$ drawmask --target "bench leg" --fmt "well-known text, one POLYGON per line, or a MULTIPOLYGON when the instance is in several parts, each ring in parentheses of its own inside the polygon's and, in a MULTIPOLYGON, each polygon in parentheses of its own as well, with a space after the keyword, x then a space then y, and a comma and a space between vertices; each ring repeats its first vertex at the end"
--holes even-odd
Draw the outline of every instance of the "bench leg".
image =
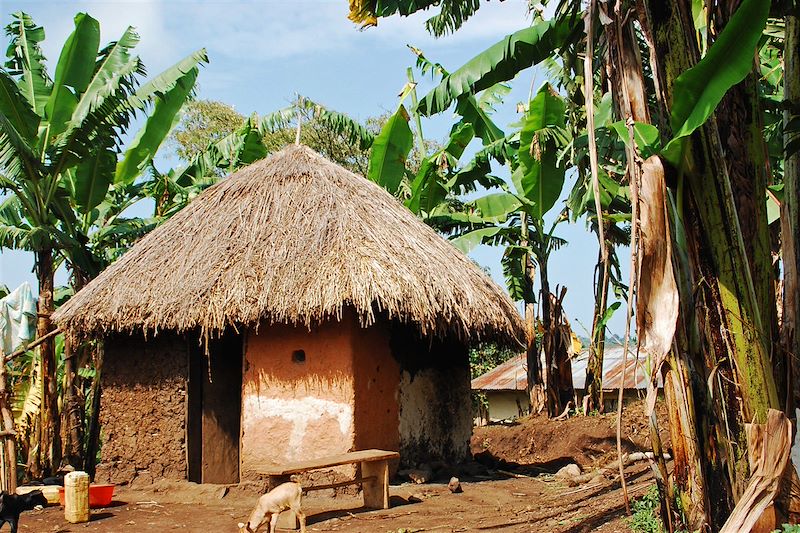
POLYGON ((363 482, 362 489, 365 507, 375 509, 389 509, 389 465, 387 460, 383 461, 365 462, 361 462, 361 473, 362 477, 375 476, 375 479, 363 482))
POLYGON ((277 524, 277 529, 292 530, 297 530, 300 528, 299 521, 294 511, 290 510, 287 510, 280 513, 277 524))

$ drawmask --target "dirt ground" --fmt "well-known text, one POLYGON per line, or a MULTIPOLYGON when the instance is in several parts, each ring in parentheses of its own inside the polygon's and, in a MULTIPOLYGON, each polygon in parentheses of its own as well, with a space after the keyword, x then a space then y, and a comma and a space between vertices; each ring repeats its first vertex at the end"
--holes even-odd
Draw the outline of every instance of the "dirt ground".
MULTIPOLYGON (((315 492, 304 498, 309 531, 332 531, 350 533, 395 533, 485 531, 518 532, 629 532, 619 480, 614 477, 614 415, 602 415, 554 422, 542 417, 531 417, 513 425, 476 428, 472 441, 472 448, 478 462, 466 465, 458 472, 462 481, 463 493, 452 494, 445 483, 452 472, 442 470, 432 483, 418 484, 397 482, 390 487, 391 509, 371 512, 362 508, 360 498, 352 496, 332 497, 315 492), (575 461, 587 473, 605 467, 604 476, 578 485, 555 479, 553 473, 561 466, 575 461)), ((65 522, 62 508, 56 506, 23 514, 20 525, 20 532, 55 532, 195 531, 236 532, 236 522, 245 521, 258 495, 241 489, 185 483, 159 483, 145 491, 119 487, 111 508, 93 510, 90 523, 74 525, 65 522)), ((626 451, 646 448, 647 432, 639 405, 627 410, 623 420, 630 440, 626 441, 626 451)), ((638 498, 652 483, 649 467, 645 462, 628 466, 626 477, 630 495, 638 498)))

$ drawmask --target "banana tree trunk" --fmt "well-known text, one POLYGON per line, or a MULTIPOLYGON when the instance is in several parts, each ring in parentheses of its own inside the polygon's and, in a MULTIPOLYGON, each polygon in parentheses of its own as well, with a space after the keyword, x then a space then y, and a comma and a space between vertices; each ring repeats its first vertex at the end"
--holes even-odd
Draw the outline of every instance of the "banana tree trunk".
MULTIPOLYGON (((541 346, 537 339, 537 332, 533 289, 534 283, 535 269, 530 254, 526 254, 523 260, 525 291, 525 319, 527 339, 526 350, 527 382, 527 390, 529 398, 530 409, 532 413, 539 413, 543 411, 547 403, 540 359, 541 346)), ((529 235, 528 224, 528 217, 527 213, 521 213, 521 233, 524 237, 529 235)), ((527 247, 528 241, 523 238, 522 245, 527 247)))
POLYGON ((587 363, 586 380, 586 391, 585 409, 586 413, 594 410, 603 411, 602 385, 603 364, 606 332, 605 324, 601 324, 603 317, 606 313, 608 300, 608 293, 610 282, 610 258, 603 258, 601 251, 598 261, 601 271, 599 275, 595 298, 595 304, 592 328, 592 338, 589 351, 589 358, 587 363))
MULTIPOLYGON (((700 342, 683 344, 690 352, 673 358, 674 366, 667 375, 673 403, 670 418, 673 439, 683 437, 682 449, 687 451, 679 466, 689 472, 676 477, 677 488, 690 494, 687 516, 701 517, 707 512, 710 529, 718 529, 730 513, 731 505, 741 494, 748 478, 747 443, 744 424, 751 421, 764 422, 768 408, 779 408, 778 392, 772 370, 769 317, 764 315, 760 264, 749 259, 758 251, 746 249, 744 233, 760 239, 762 221, 756 207, 744 204, 750 201, 734 194, 739 178, 732 180, 720 138, 718 122, 713 119, 686 143, 685 163, 678 173, 677 203, 684 209, 676 215, 684 220, 689 272, 678 273, 691 279, 689 284, 681 284, 681 301, 688 332, 698 331, 700 342), (683 359, 699 362, 693 370, 701 374, 693 381, 698 387, 692 395, 686 380, 687 367, 681 364, 683 359), (715 496, 715 506, 703 509, 704 491, 715 496), (688 310, 683 304, 694 301, 686 286, 697 289, 696 303, 688 310), (741 212, 749 212, 751 219, 744 222, 741 212), (691 399, 698 408, 692 414, 691 399), (695 447, 699 456, 691 457, 695 447)), ((671 104, 673 84, 678 75, 694 65, 699 59, 689 0, 666 2, 649 0, 645 2, 653 38, 657 80, 666 97, 662 103, 665 117, 671 104)), ((732 117, 721 119, 737 131, 748 122, 732 117)), ((765 192, 759 183, 752 185, 753 201, 762 201, 765 192)), ((739 97, 729 105, 746 110, 750 104, 739 97)), ((745 164, 754 165, 758 163, 747 159, 745 164)))
POLYGON ((542 329, 543 327, 542 347, 544 358, 544 366, 543 373, 545 377, 545 399, 548 416, 555 417, 561 414, 562 405, 559 396, 559 372, 556 354, 556 343, 553 320, 553 313, 546 257, 537 259, 539 269, 541 289, 540 294, 542 329))
POLYGON ((540 413, 546 408, 546 399, 540 361, 540 344, 537 340, 535 309, 534 303, 525 303, 525 320, 527 336, 526 357, 528 391, 530 407, 532 413, 540 413))
MULTIPOLYGON (((781 238, 784 273, 783 314, 781 329, 781 343, 786 353, 798 355, 800 351, 800 254, 798 240, 800 228, 800 153, 796 153, 784 160, 784 200, 781 213, 781 238)), ((787 105, 784 114, 784 124, 788 124, 792 117, 800 115, 800 16, 790 13, 785 18, 784 97, 787 105)), ((800 405, 800 365, 796 360, 792 370, 794 390, 794 405, 800 405)), ((786 133, 785 142, 791 140, 790 135, 786 133)))
MULTIPOLYGON (((84 403, 79 392, 79 379, 77 373, 80 361, 85 361, 86 354, 92 347, 85 343, 81 344, 67 332, 64 336, 64 368, 62 414, 62 439, 64 460, 67 464, 77 467, 83 464, 84 432, 84 403)), ((73 287, 76 294, 92 279, 78 268, 72 271, 73 287)))
MULTIPOLYGON (((54 339, 48 339, 40 345, 39 350, 43 387, 38 452, 35 464, 31 464, 31 474, 36 477, 49 474, 60 465, 60 443, 57 383, 54 339)), ((54 310, 54 302, 53 297, 54 281, 53 252, 50 248, 35 252, 39 288, 37 337, 43 337, 52 330, 51 315, 54 310)))

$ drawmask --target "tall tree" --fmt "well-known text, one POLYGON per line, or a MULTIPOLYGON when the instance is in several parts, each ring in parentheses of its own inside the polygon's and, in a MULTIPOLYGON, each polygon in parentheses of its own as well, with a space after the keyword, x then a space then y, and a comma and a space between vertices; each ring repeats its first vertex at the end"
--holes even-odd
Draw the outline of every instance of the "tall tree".
MULTIPOLYGON (((368 119, 364 125, 340 113, 331 110, 299 94, 289 106, 261 117, 255 115, 250 119, 261 131, 263 143, 268 153, 279 150, 284 146, 295 142, 296 132, 299 122, 301 142, 343 166, 361 175, 366 175, 372 138, 377 134, 381 123, 376 119, 368 119)), ((195 100, 186 105, 180 121, 171 136, 179 157, 185 161, 190 161, 202 153, 210 145, 234 134, 249 120, 232 107, 222 102, 210 100, 195 100)))
MULTIPOLYGON (((100 49, 99 22, 84 13, 75 16, 75 27, 63 47, 52 79, 48 73, 40 45, 46 34, 26 13, 16 13, 6 29, 10 41, 5 68, 0 69, 0 187, 13 196, 7 209, 16 209, 18 225, 3 232, 12 239, 4 243, 34 251, 40 293, 38 335, 45 336, 52 328, 54 266, 58 256, 67 257, 72 264, 87 271, 96 269, 81 243, 80 224, 102 201, 112 184, 130 181, 152 157, 168 131, 177 111, 191 92, 198 72, 197 65, 207 59, 203 50, 196 52, 141 86, 138 82, 145 72, 140 59, 131 53, 139 38, 131 27, 117 40, 100 49), (117 153, 120 149, 120 138, 136 112, 153 105, 145 125, 118 164, 117 153)), ((43 342, 40 349, 44 392, 38 452, 31 464, 34 476, 51 471, 60 461, 59 417, 53 342, 43 342)))

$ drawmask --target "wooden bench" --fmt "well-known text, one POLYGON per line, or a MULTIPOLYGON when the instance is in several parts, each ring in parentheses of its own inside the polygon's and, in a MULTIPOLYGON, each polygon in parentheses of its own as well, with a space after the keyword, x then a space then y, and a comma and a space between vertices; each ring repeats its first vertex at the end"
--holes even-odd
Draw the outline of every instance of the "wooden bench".
MULTIPOLYGON (((261 466, 254 469, 256 473, 269 476, 271 488, 290 480, 290 476, 296 474, 350 464, 360 464, 360 475, 351 480, 312 486, 303 486, 303 492, 327 489, 356 484, 361 485, 364 503, 364 507, 374 509, 389 509, 389 461, 400 458, 399 452, 370 449, 281 465, 271 465, 261 466)), ((281 515, 280 525, 298 528, 296 517, 291 511, 286 511, 281 515)))

